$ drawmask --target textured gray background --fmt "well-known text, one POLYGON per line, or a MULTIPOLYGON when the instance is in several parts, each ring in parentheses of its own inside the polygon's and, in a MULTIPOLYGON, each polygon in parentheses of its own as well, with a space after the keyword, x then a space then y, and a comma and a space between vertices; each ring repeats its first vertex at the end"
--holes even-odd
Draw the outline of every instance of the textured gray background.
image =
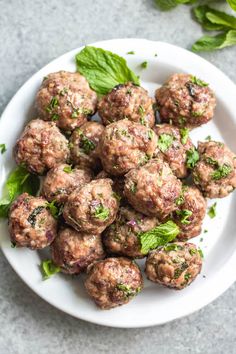
MULTIPOLYGON (((158 327, 130 330, 113 329, 94 325, 73 318, 51 307, 32 292, 16 275, 0 253, 0 354, 15 353, 19 354, 38 353, 42 354, 61 353, 142 353, 215 353, 236 353, 236 286, 232 287, 219 299, 204 309, 186 318, 158 327)), ((0 113, 17 90, 31 75, 47 63, 63 53, 87 43, 110 38, 135 37, 166 41, 187 48, 202 34, 199 26, 191 20, 188 7, 182 7, 168 14, 157 12, 151 0, 72 0, 68 1, 58 0, 14 0, 0 0, 0 113)), ((204 54, 204 57, 220 68, 236 82, 235 47, 220 52, 204 54)))

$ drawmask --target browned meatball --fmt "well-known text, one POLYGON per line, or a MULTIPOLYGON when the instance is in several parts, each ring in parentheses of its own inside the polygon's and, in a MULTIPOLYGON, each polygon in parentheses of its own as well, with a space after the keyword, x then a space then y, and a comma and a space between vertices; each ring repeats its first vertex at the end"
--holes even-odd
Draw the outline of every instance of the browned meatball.
POLYGON ((64 130, 69 131, 73 130, 77 127, 81 126, 85 121, 86 123, 88 117, 94 114, 96 110, 97 100, 97 96, 95 92, 91 90, 87 81, 83 76, 78 73, 67 72, 65 71, 58 72, 49 74, 44 80, 36 96, 36 107, 39 115, 42 119, 47 120, 55 121, 58 127, 64 130))
POLYGON ((68 142, 64 135, 61 134, 59 130, 53 122, 45 122, 39 119, 31 121, 25 128, 21 136, 17 141, 14 150, 14 154, 15 160, 18 165, 22 164, 31 172, 41 175, 58 164, 61 163, 65 163, 69 157, 69 151, 68 142))
POLYGON ((180 240, 186 240, 199 235, 201 233, 202 223, 206 213, 206 201, 201 192, 195 187, 183 186, 182 193, 181 197, 177 200, 178 210, 175 211, 173 217, 173 221, 178 225, 180 229, 180 234, 176 237, 180 240))
POLYGON ((183 126, 188 127, 191 129, 206 123, 212 119, 216 103, 215 95, 206 83, 195 77, 188 74, 174 74, 169 78, 161 88, 157 89, 155 95, 160 115, 161 121, 169 123, 173 121, 173 124, 181 127, 183 126))
POLYGON ((150 96, 149 98, 148 92, 143 88, 139 86, 130 83, 118 85, 112 89, 113 90, 103 97, 98 104, 98 112, 101 118, 104 125, 108 125, 109 124, 126 118, 134 122, 140 123, 147 126, 152 127, 155 122, 155 115, 153 107, 154 101, 150 96))
POLYGON ((78 167, 73 168, 69 165, 65 164, 61 164, 56 166, 48 172, 43 182, 42 190, 42 194, 49 202, 54 200, 58 203, 64 203, 67 201, 68 197, 74 190, 79 188, 91 181, 92 177, 92 173, 88 170, 79 169, 78 167))
POLYGON ((177 208, 176 199, 180 196, 182 183, 174 175, 168 164, 160 158, 152 160, 144 166, 132 170, 125 176, 125 186, 124 193, 131 205, 138 211, 146 215, 156 216, 162 219, 164 218, 177 208))
POLYGON ((143 281, 141 272, 138 266, 132 261, 126 258, 121 257, 119 258, 110 258, 97 262, 89 269, 88 276, 85 282, 86 289, 89 295, 100 308, 105 309, 110 309, 127 303, 136 295, 140 292, 143 287, 143 281))
POLYGON ((117 254, 133 258, 142 258, 146 256, 141 252, 141 245, 138 236, 140 233, 148 231, 152 229, 158 225, 158 220, 154 217, 149 217, 137 212, 129 206, 120 208, 115 222, 106 229, 103 235, 103 241, 107 251, 113 254, 117 254))
POLYGON ((52 259, 55 265, 59 267, 63 273, 72 274, 78 274, 85 270, 91 264, 95 261, 103 259, 105 256, 101 240, 101 235, 85 234, 81 233, 71 228, 67 227, 60 230, 57 237, 51 245, 51 251, 52 259))
POLYGON ((108 179, 98 179, 100 180, 95 180, 87 184, 80 189, 73 192, 69 197, 64 208, 63 215, 67 223, 79 231, 89 233, 99 234, 114 221, 119 207, 119 203, 112 189, 112 180, 108 179))
POLYGON ((88 122, 84 124, 79 128, 75 129, 70 139, 70 143, 71 159, 73 163, 83 168, 89 168, 94 170, 98 170, 101 166, 101 163, 99 158, 98 149, 98 145, 100 137, 104 130, 104 126, 97 122, 88 122))
POLYGON ((158 138, 157 148, 156 155, 162 154, 164 160, 168 163, 176 177, 183 178, 187 177, 188 173, 187 165, 186 164, 187 160, 187 156, 186 152, 194 148, 193 144, 191 140, 188 135, 188 129, 184 128, 180 129, 169 124, 155 125, 153 129, 156 134, 158 138))
POLYGON ((57 232, 57 222, 50 213, 50 212, 47 208, 47 202, 44 198, 40 197, 32 197, 27 193, 23 193, 14 201, 10 209, 9 216, 9 228, 10 236, 12 243, 19 247, 27 247, 33 250, 36 249, 41 249, 51 244, 56 236, 57 232))
POLYGON ((137 123, 131 122, 126 119, 108 125, 101 137, 100 144, 100 156, 104 170, 113 175, 123 175, 131 169, 144 164, 151 158, 156 148, 157 138, 153 130, 137 123))
POLYGON ((209 198, 221 198, 225 197, 230 193, 236 188, 236 155, 224 144, 219 142, 212 141, 208 142, 199 142, 198 146, 198 150, 200 158, 193 171, 193 176, 195 184, 200 187, 204 195, 209 198))
POLYGON ((148 279, 156 283, 158 283, 167 287, 176 289, 180 290, 191 284, 199 273, 200 273, 202 265, 201 251, 197 249, 195 245, 191 243, 177 242, 175 243, 171 243, 167 245, 156 250, 150 252, 147 258, 146 263, 146 267, 145 271, 148 279))

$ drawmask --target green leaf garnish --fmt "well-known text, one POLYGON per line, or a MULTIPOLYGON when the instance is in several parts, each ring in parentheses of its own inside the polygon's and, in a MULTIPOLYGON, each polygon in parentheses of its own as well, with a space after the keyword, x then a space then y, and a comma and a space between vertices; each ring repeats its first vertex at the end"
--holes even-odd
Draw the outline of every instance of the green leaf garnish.
POLYGON ((134 51, 130 51, 126 53, 129 55, 134 55, 136 53, 134 51))
POLYGON ((188 220, 191 215, 192 215, 192 211, 185 209, 183 210, 177 210, 176 213, 179 217, 180 215, 180 222, 185 225, 191 224, 190 223, 190 221, 188 220))
POLYGON ((235 12, 236 10, 236 0, 227 0, 228 3, 235 12))
POLYGON ((170 10, 174 8, 180 4, 191 4, 197 1, 195 0, 155 0, 155 1, 157 5, 161 10, 166 11, 170 10))
POLYGON ((56 96, 53 96, 49 104, 46 109, 46 111, 50 113, 52 112, 54 108, 58 107, 59 103, 59 102, 56 96))
POLYGON ((13 200, 19 195, 26 192, 32 195, 36 195, 39 189, 40 183, 39 178, 35 175, 30 174, 24 167, 20 166, 13 170, 10 174, 6 182, 6 189, 7 195, 0 200, 0 217, 5 218, 7 217, 10 206, 13 200))
POLYGON ((216 207, 217 203, 215 202, 210 208, 209 206, 208 212, 209 213, 207 213, 210 218, 213 219, 216 215, 216 207))
POLYGON ((172 241, 178 235, 180 231, 178 226, 172 221, 171 220, 159 225, 154 228, 153 229, 146 232, 140 233, 138 236, 141 246, 141 251, 143 254, 147 254, 150 250, 154 249, 160 246, 163 246, 168 243, 172 241))
POLYGON ((211 31, 234 29, 234 24, 235 18, 232 16, 225 13, 212 8, 206 5, 202 5, 204 6, 199 6, 197 7, 193 10, 196 20, 202 25, 203 29, 211 31))
POLYGON ((69 166, 65 166, 63 169, 64 172, 69 174, 73 172, 73 170, 72 165, 67 165, 69 166))
POLYGON ((104 207, 101 203, 99 205, 94 208, 94 212, 93 213, 95 217, 101 220, 105 220, 109 217, 110 213, 109 209, 104 207))
POLYGON ((56 274, 60 272, 60 267, 56 266, 53 262, 52 260, 46 260, 42 261, 40 266, 42 273, 44 281, 45 280, 56 274))
POLYGON ((27 220, 31 225, 34 229, 37 220, 37 216, 45 209, 45 206, 39 206, 35 208, 29 216, 27 220))
POLYGON ((148 61, 145 61, 140 64, 141 68, 145 68, 143 69, 147 68, 148 63, 146 62, 148 61))
POLYGON ((208 86, 209 84, 203 81, 195 76, 192 76, 191 78, 191 82, 199 86, 204 87, 208 86))
POLYGON ((93 151, 96 147, 95 143, 84 135, 80 129, 77 129, 78 133, 79 131, 80 139, 80 147, 84 152, 84 153, 88 155, 91 151, 93 151))
POLYGON ((212 139, 210 135, 209 135, 204 139, 207 141, 211 141, 212 139))
POLYGON ((226 47, 236 45, 236 30, 230 30, 223 33, 221 33, 215 36, 209 36, 207 35, 202 37, 197 41, 196 41, 192 47, 193 52, 208 51, 212 51, 218 49, 222 49, 226 47))
POLYGON ((174 136, 170 134, 166 134, 164 133, 160 135, 158 139, 158 143, 157 144, 160 150, 160 151, 164 153, 165 152, 169 149, 172 144, 174 139, 173 137, 174 136))
POLYGON ((110 91, 119 84, 124 84, 128 82, 132 82, 135 84, 139 85, 140 83, 138 78, 133 71, 131 71, 128 67, 125 59, 112 52, 103 49, 90 46, 86 46, 81 52, 76 55, 76 59, 77 69, 81 74, 85 76, 89 83, 92 89, 93 89, 99 94, 104 95, 110 91))
POLYGON ((184 145, 187 143, 189 135, 189 129, 187 128, 181 128, 180 131, 181 139, 181 143, 184 145))
POLYGON ((223 166, 219 166, 217 170, 212 173, 212 175, 211 175, 213 180, 219 180, 223 178, 226 178, 232 171, 232 167, 226 164, 221 165, 223 166))
POLYGON ((118 283, 116 287, 119 291, 120 290, 124 293, 125 297, 132 297, 134 296, 141 291, 141 289, 139 286, 137 289, 133 289, 128 285, 121 283, 119 285, 118 283))
POLYGON ((174 243, 172 243, 165 245, 163 248, 163 250, 167 252, 174 251, 182 250, 183 248, 183 247, 179 245, 174 243))
POLYGON ((58 218, 62 213, 62 206, 58 206, 55 200, 51 201, 53 202, 48 202, 46 205, 46 207, 50 212, 52 216, 56 219, 58 219, 58 218))
POLYGON ((187 151, 186 152, 187 157, 186 162, 186 164, 187 168, 192 169, 194 168, 196 164, 199 160, 199 155, 198 151, 194 148, 191 149, 187 151))
POLYGON ((0 144, 0 150, 1 154, 3 154, 7 151, 6 146, 5 144, 0 144))

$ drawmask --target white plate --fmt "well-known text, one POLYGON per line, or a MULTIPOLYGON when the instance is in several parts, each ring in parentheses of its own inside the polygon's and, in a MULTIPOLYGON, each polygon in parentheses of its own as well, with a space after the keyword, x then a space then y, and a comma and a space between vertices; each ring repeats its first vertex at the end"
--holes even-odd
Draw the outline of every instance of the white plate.
MULTIPOLYGON (((108 311, 99 310, 87 296, 83 287, 82 277, 74 277, 57 275, 46 281, 42 281, 39 269, 42 253, 32 251, 24 249, 12 249, 9 242, 6 220, 0 223, 1 236, 0 241, 3 252, 14 269, 27 285, 45 300, 62 311, 84 320, 108 326, 129 328, 150 326, 164 323, 192 313, 211 302, 226 290, 236 280, 236 224, 234 218, 236 206, 236 193, 224 199, 217 201, 217 217, 213 220, 206 217, 203 229, 207 227, 208 231, 192 241, 200 245, 203 250, 205 257, 202 273, 191 286, 181 291, 175 291, 164 288, 145 280, 145 287, 141 294, 127 305, 108 311), (203 237, 203 242, 199 241, 203 237)), ((195 143, 209 135, 216 139, 226 142, 232 150, 236 151, 236 124, 235 109, 236 87, 223 73, 207 61, 188 51, 166 43, 148 41, 141 39, 118 39, 93 44, 117 53, 126 58, 130 67, 141 76, 142 84, 151 93, 171 75, 176 72, 187 72, 201 78, 209 83, 216 93, 218 103, 214 120, 206 125, 191 132, 191 136, 195 143), (141 69, 139 64, 146 60, 148 61, 148 69, 141 69), (125 55, 130 50, 135 51, 135 55, 125 55)), ((75 71, 74 55, 83 48, 78 48, 56 59, 42 69, 26 82, 13 98, 3 113, 0 124, 0 143, 6 143, 7 153, 1 156, 1 174, 0 187, 1 190, 7 175, 14 165, 11 155, 11 151, 15 142, 27 120, 33 117, 33 107, 35 95, 40 85, 42 78, 51 72, 62 70, 75 71)))

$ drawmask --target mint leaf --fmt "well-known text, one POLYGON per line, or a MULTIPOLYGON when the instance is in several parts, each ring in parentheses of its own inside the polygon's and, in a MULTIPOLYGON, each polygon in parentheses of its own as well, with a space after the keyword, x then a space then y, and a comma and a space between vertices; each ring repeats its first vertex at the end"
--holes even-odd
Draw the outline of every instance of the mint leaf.
POLYGON ((185 225, 186 225, 190 224, 189 217, 192 216, 193 212, 192 214, 192 211, 185 209, 183 210, 177 210, 176 213, 180 218, 180 222, 185 225))
POLYGON ((209 7, 210 6, 204 5, 203 6, 199 6, 193 9, 193 11, 195 18, 202 26, 205 30, 211 31, 224 30, 225 28, 225 26, 224 25, 212 22, 210 20, 207 16, 209 13, 217 15, 215 16, 220 16, 223 14, 228 15, 222 12, 209 7))
POLYGON ((215 217, 216 215, 216 207, 217 203, 215 202, 209 209, 207 215, 208 213, 208 215, 211 219, 215 217))
POLYGON ((130 70, 127 65, 126 60, 118 55, 111 52, 103 49, 90 46, 86 46, 81 52, 76 55, 76 59, 77 69, 81 74, 85 76, 89 83, 92 89, 93 89, 99 94, 103 95, 107 93, 114 88, 117 84, 124 84, 128 82, 132 82, 138 85, 140 84, 139 80, 135 73, 130 70))
POLYGON ((186 152, 187 159, 186 160, 186 164, 187 168, 192 169, 194 168, 196 164, 199 160, 199 155, 197 150, 193 148, 187 151, 186 152))
POLYGON ((101 220, 105 220, 109 217, 110 213, 109 209, 104 207, 102 204, 99 204, 99 205, 95 207, 94 216, 99 219, 101 220))
POLYGON ((39 189, 40 183, 39 178, 35 175, 30 174, 24 167, 19 166, 14 170, 10 174, 6 182, 7 196, 0 200, 0 217, 7 217, 8 212, 11 202, 19 195, 26 192, 32 195, 36 195, 39 189))
POLYGON ((189 135, 189 129, 187 128, 181 128, 180 131, 181 139, 181 143, 184 145, 187 143, 189 135))
POLYGON ((43 277, 44 281, 45 280, 54 275, 60 272, 60 267, 58 267, 51 261, 53 260, 43 260, 40 266, 43 277))
POLYGON ((172 241, 178 235, 180 231, 178 226, 172 221, 170 220, 165 223, 161 224, 158 226, 149 231, 142 233, 141 232, 138 236, 141 246, 141 253, 146 254, 151 250, 164 245, 172 241))
POLYGON ((207 12, 206 15, 207 19, 212 23, 223 26, 223 28, 228 29, 236 29, 236 17, 229 15, 223 12, 217 11, 213 11, 211 12, 207 12))
POLYGON ((62 207, 61 207, 57 205, 55 200, 53 200, 53 201, 49 203, 49 201, 46 205, 46 208, 50 211, 51 215, 56 219, 62 214, 62 207))
POLYGON ((232 171, 232 167, 226 164, 222 164, 224 165, 218 167, 218 169, 213 172, 212 175, 211 174, 213 180, 219 180, 223 178, 226 178, 232 171))
POLYGON ((236 0, 227 0, 228 3, 235 12, 236 10, 236 0))
POLYGON ((174 139, 172 135, 170 134, 166 134, 164 133, 160 135, 158 139, 158 143, 157 144, 159 148, 163 153, 167 151, 170 147, 172 144, 174 139))
POLYGON ((156 4, 161 10, 166 11, 170 10, 174 8, 180 4, 191 4, 197 1, 198 0, 156 0, 156 4))
POLYGON ((0 144, 0 153, 3 154, 7 151, 6 146, 5 144, 0 144))
POLYGON ((196 41, 192 47, 192 51, 196 52, 205 51, 211 51, 219 49, 222 49, 228 46, 231 46, 236 45, 236 30, 230 30, 228 31, 215 36, 205 36, 201 37, 198 41, 196 41))

